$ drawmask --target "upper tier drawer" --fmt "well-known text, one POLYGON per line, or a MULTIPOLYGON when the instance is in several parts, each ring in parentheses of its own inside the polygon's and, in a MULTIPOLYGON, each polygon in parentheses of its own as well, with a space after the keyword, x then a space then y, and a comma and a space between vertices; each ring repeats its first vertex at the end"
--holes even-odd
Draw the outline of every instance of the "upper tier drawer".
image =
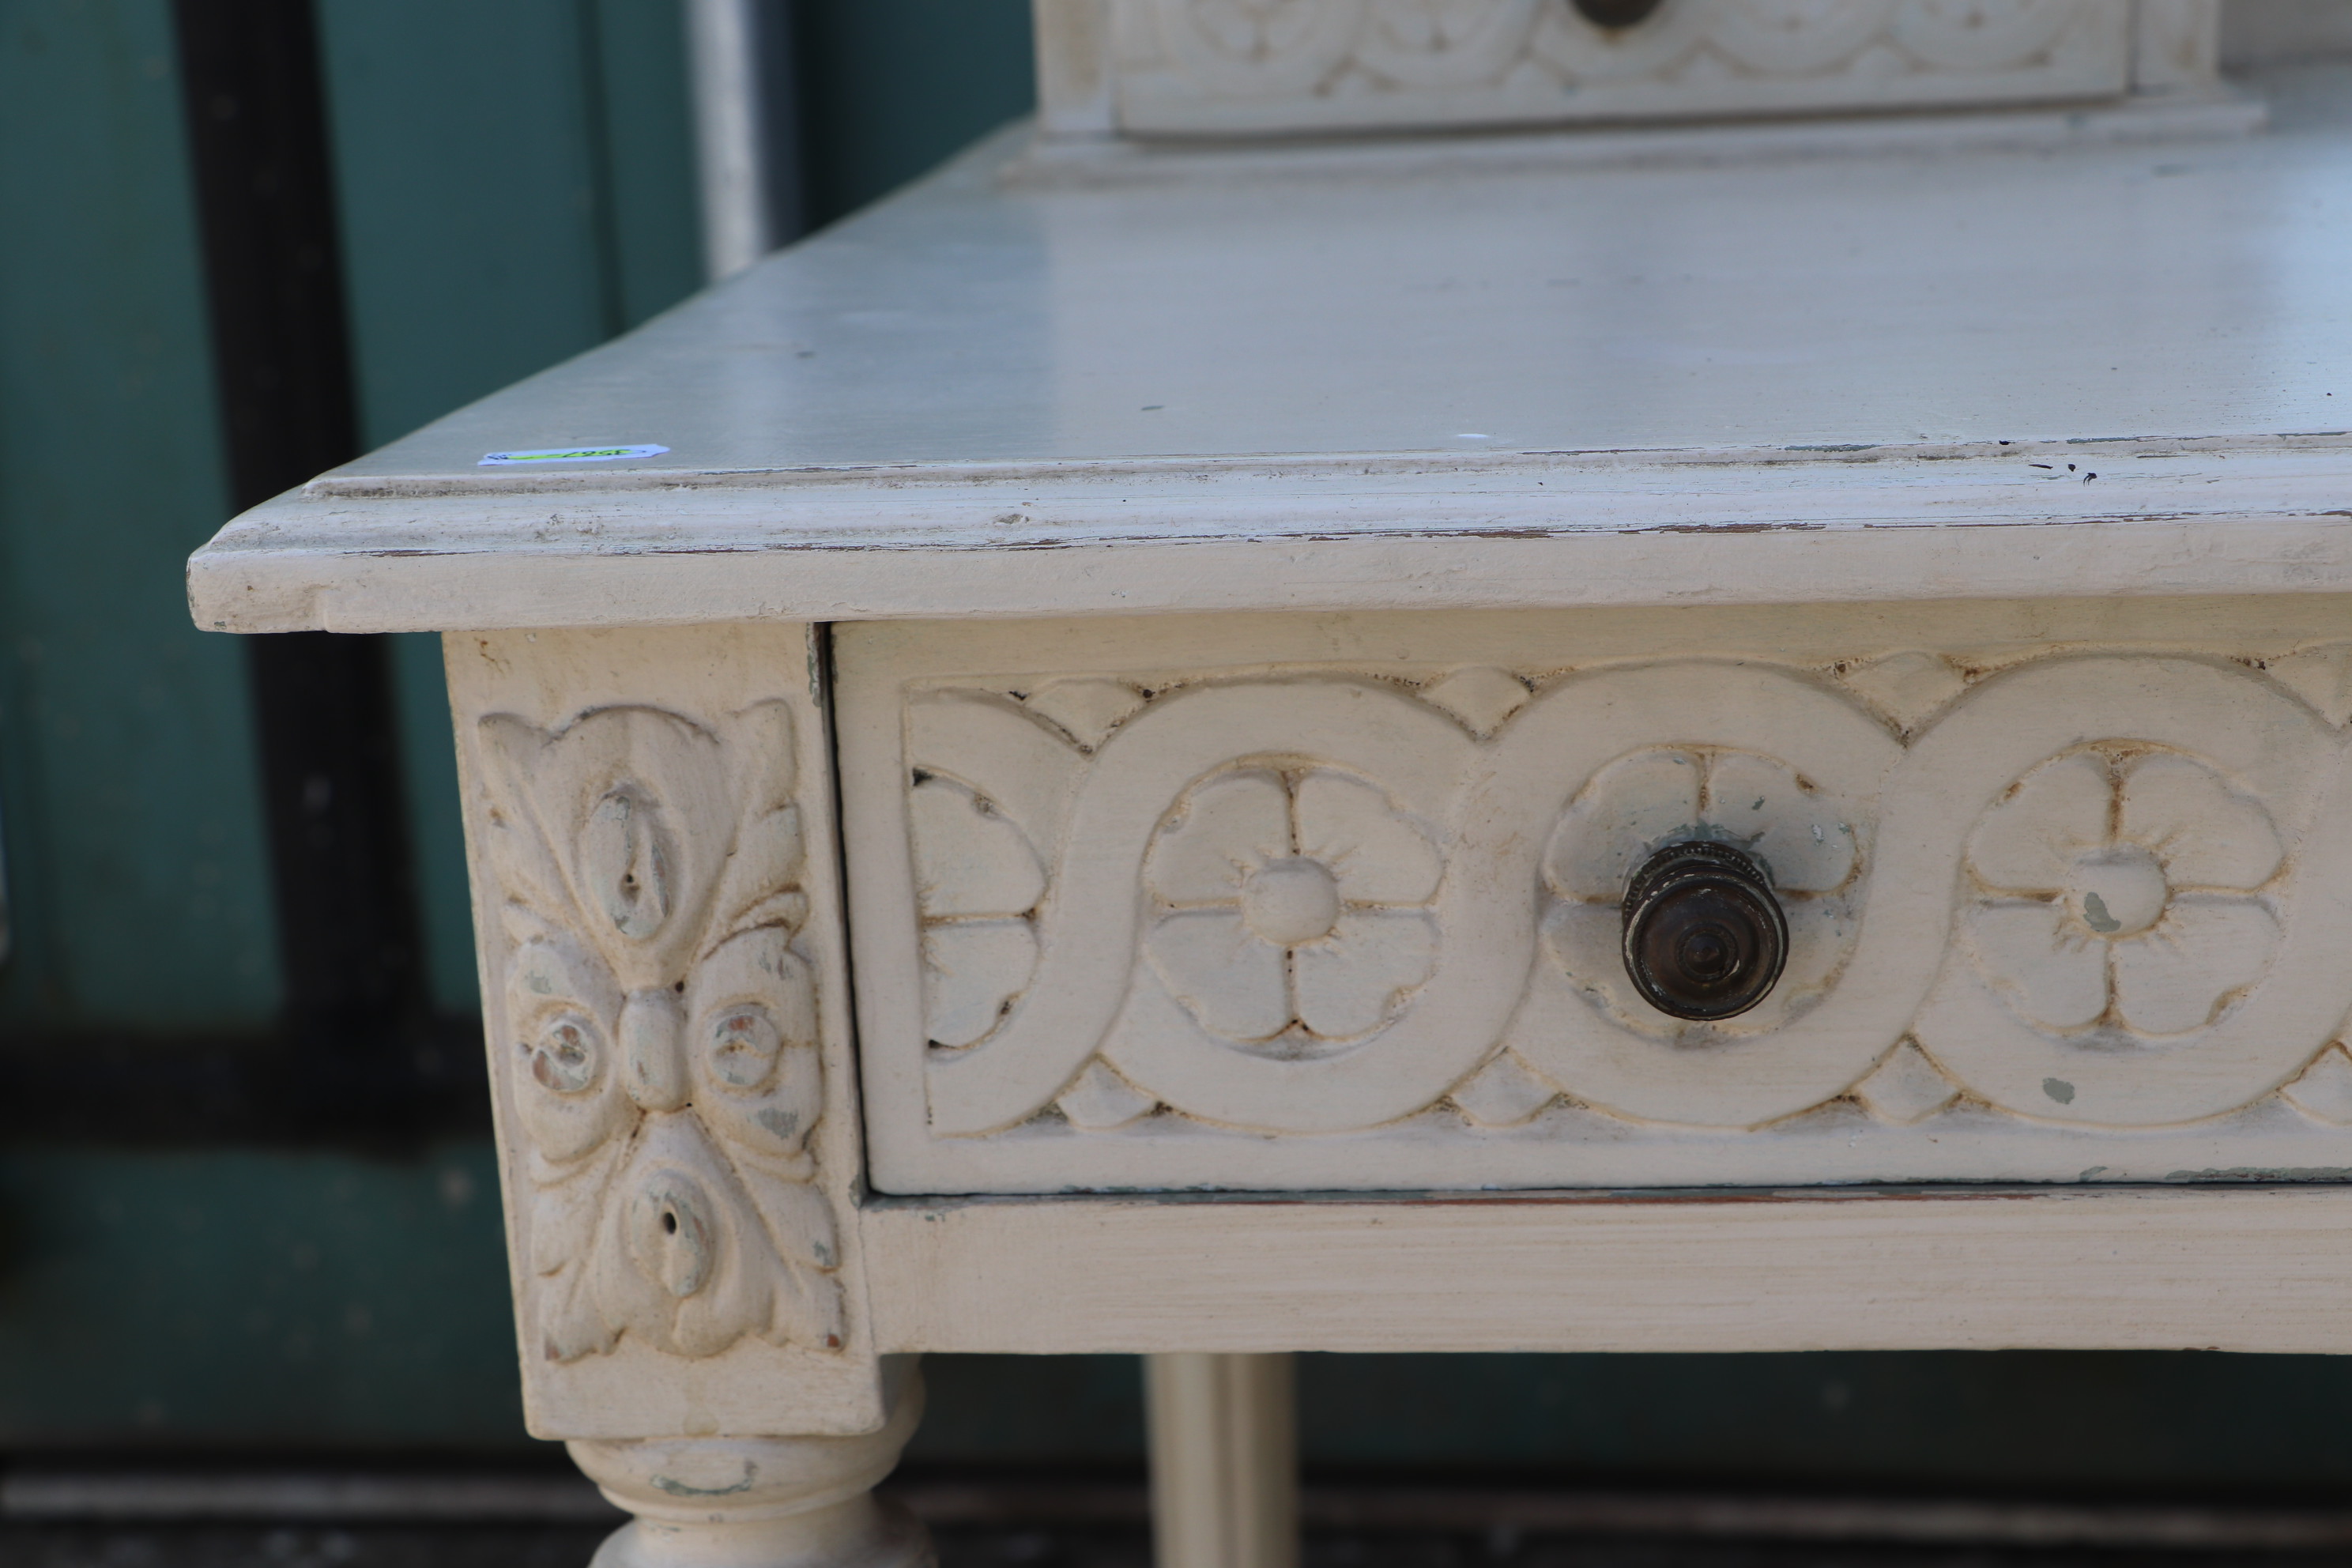
POLYGON ((2332 1046, 2352 994, 2352 776, 2343 765, 2352 654, 2340 600, 1220 618, 845 626, 837 632, 840 728, 863 1062, 876 1184, 888 1191, 1033 1191, 1078 1187, 1376 1188, 2293 1176, 2352 1165, 2352 1061, 2332 1046), (1629 977, 1621 908, 1635 869, 1664 846, 1726 845, 1748 858, 1785 927, 1780 976, 1759 1005, 1716 1021, 1669 1016, 1629 977))
POLYGON ((1066 100, 1094 97, 1116 131, 1132 134, 1185 135, 1656 119, 2096 99, 2122 94, 2133 81, 2136 42, 2141 86, 2172 85, 2210 74, 2212 0, 1050 0, 1041 8, 1048 122, 1068 120, 1066 100))

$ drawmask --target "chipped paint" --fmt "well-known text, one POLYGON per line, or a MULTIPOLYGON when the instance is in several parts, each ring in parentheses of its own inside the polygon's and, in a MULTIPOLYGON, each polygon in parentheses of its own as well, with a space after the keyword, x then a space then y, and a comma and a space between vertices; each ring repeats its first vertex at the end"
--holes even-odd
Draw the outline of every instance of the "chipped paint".
POLYGON ((650 1478, 650 1484, 667 1495, 685 1499, 722 1497, 744 1493, 751 1489, 756 1480, 756 1467, 747 1458, 743 1463, 744 1473, 741 1479, 727 1486, 713 1488, 698 1487, 666 1475, 656 1474, 650 1478))

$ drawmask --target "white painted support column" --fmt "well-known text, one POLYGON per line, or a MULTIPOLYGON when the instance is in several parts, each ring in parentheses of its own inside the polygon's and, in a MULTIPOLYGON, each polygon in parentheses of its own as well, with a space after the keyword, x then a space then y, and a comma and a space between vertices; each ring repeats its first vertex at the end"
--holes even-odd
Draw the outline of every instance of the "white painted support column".
POLYGON ((769 51, 759 0, 687 0, 684 12, 696 132, 706 273, 715 282, 748 267, 782 242, 774 210, 771 89, 763 67, 769 51))
POLYGON ((1295 1568, 1299 1560, 1294 1361, 1289 1354, 1162 1353, 1146 1356, 1146 1392, 1157 1568, 1295 1568))

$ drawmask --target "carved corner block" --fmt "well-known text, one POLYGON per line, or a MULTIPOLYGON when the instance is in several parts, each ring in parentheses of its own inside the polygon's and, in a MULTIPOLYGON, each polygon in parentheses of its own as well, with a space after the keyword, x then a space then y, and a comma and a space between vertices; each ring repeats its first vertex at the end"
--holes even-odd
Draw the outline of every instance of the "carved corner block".
POLYGON ((526 1397, 532 1431, 569 1438, 720 1437, 868 1432, 884 1419, 853 1225, 859 1162, 826 738, 805 627, 761 626, 631 631, 451 634, 444 640, 459 748, 526 1397))

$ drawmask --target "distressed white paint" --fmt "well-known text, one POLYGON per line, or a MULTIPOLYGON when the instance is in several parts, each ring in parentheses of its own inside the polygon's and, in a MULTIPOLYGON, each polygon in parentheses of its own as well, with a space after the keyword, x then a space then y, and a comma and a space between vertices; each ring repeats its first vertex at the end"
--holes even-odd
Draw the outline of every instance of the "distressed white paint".
POLYGON ((860 1164, 833 835, 830 770, 807 627, 772 625, 614 633, 456 633, 446 639, 481 950, 485 1010, 520 1332, 527 1418, 541 1436, 579 1438, 764 1436, 787 1406, 800 1433, 860 1433, 882 1419, 881 1397, 850 1222, 860 1164))
POLYGON ((2341 1353, 2352 1347, 2342 1305, 2352 1286, 2352 1193, 2320 1186, 1924 1191, 1902 1194, 1777 1191, 1639 1198, 1602 1194, 1349 1200, 1066 1198, 905 1201, 868 1206, 862 1214, 881 1344, 974 1352, 1695 1352, 1949 1348, 2186 1349, 2341 1353))

